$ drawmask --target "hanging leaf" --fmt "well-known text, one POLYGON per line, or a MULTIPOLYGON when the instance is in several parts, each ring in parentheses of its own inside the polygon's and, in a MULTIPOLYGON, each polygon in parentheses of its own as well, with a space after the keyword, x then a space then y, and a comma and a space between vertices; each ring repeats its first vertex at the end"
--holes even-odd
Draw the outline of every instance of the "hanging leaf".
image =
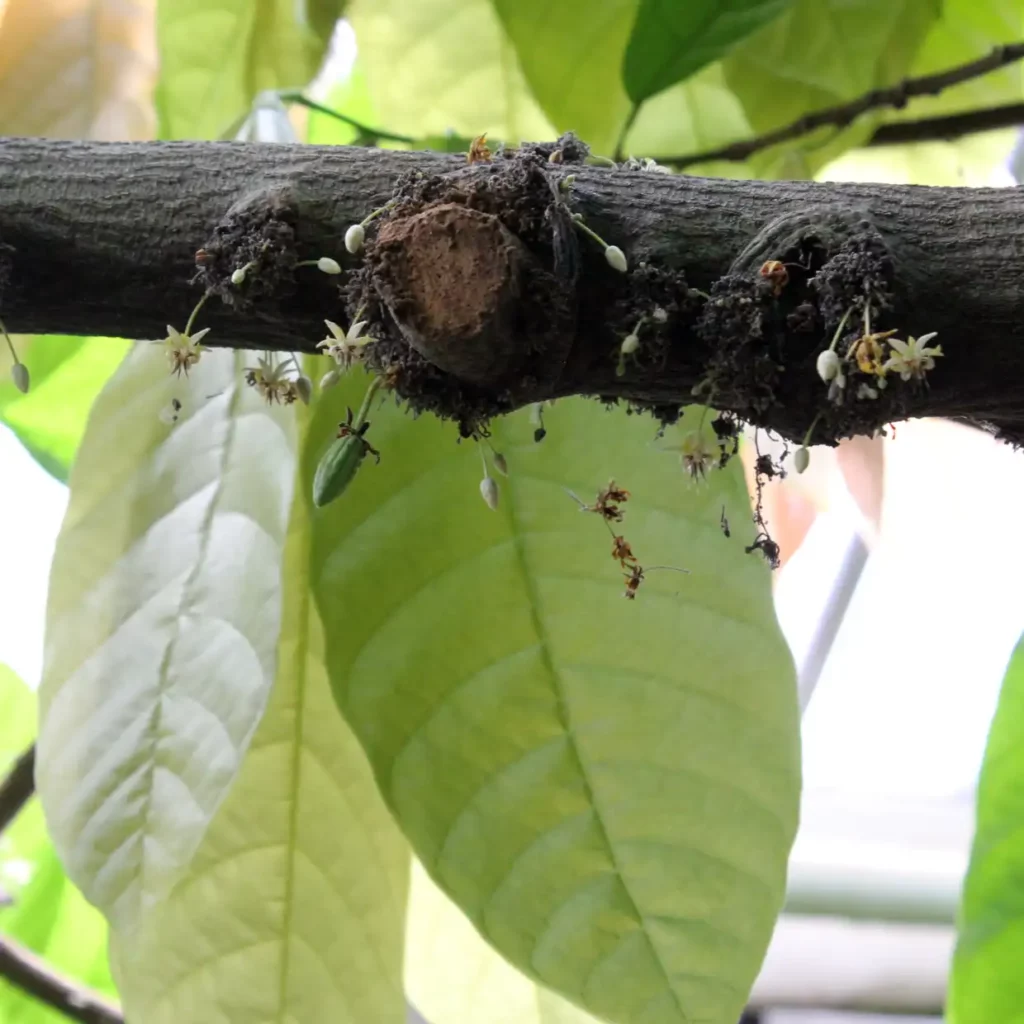
POLYGON ((1024 950, 1024 833, 1020 827, 1024 816, 1024 752, 1019 741, 1024 724, 1024 637, 1010 658, 986 747, 977 793, 976 828, 968 871, 963 889, 958 925, 958 938, 951 971, 948 1007, 950 1024, 974 1024, 978 1021, 1012 1021, 1024 1000, 1024 984, 1019 967, 1024 950))
POLYGON ((114 943, 127 1017, 151 1024, 175 1024, 209 1019, 214 1004, 219 1024, 250 1024, 254 1020, 329 1022, 333 1024, 398 1024, 406 1019, 401 970, 409 850, 380 799, 363 751, 334 706, 324 666, 322 628, 309 591, 309 521, 305 488, 293 503, 285 560, 284 613, 278 649, 278 672, 271 701, 234 786, 213 821, 188 872, 138 936, 114 943))
POLYGON ((639 10, 626 51, 623 67, 624 84, 631 99, 636 105, 676 83, 682 81, 723 56, 737 43, 778 16, 791 0, 705 0, 691 0, 686 4, 665 0, 640 0, 639 10))
POLYGON ((217 138, 247 111, 255 96, 263 90, 306 86, 317 72, 325 54, 333 25, 344 9, 344 0, 318 0, 313 9, 291 0, 157 0, 157 33, 161 72, 157 97, 161 138, 217 138))
POLYGON ((164 353, 155 345, 137 346, 97 400, 72 474, 70 502, 55 553, 48 604, 37 778, 49 828, 69 875, 114 924, 126 929, 138 924, 146 910, 164 897, 190 862, 245 753, 265 706, 273 675, 280 611, 281 560, 294 472, 294 428, 291 410, 270 409, 240 379, 244 353, 211 352, 181 381, 169 376, 164 353), (158 415, 174 395, 184 406, 180 422, 168 427, 158 415))
MULTIPOLYGON (((387 407, 370 415, 369 439, 383 453, 380 467, 367 463, 339 501, 314 514, 314 585, 326 632, 328 667, 338 701, 368 753, 386 800, 433 878, 502 954, 532 977, 613 1023, 736 1022, 762 959, 783 897, 787 856, 796 824, 799 782, 796 700, 792 664, 774 619, 767 570, 758 557, 744 554, 748 501, 738 463, 701 489, 686 488, 674 458, 649 446, 651 425, 570 400, 551 412, 545 443, 536 446, 524 414, 494 425, 493 443, 509 461, 497 513, 481 502, 479 452, 454 442, 454 430, 426 419, 414 421, 387 407), (693 575, 652 571, 634 602, 623 601, 623 578, 601 521, 581 514, 563 487, 589 497, 612 476, 633 492, 623 530, 642 561, 688 567, 693 575), (731 542, 719 530, 723 506, 738 528, 731 542)), ((321 402, 314 425, 326 447, 345 404, 356 404, 359 379, 321 402)))

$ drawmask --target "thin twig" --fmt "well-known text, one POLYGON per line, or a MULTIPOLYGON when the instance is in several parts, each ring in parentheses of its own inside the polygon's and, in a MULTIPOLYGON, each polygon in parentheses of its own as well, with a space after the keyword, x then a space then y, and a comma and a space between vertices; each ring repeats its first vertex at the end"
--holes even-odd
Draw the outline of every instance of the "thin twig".
POLYGON ((656 157, 659 163, 670 164, 678 168, 715 160, 741 161, 760 151, 781 143, 791 141, 822 127, 845 128, 862 115, 872 110, 887 107, 901 109, 914 97, 939 94, 945 89, 979 77, 1024 58, 1024 41, 996 47, 984 57, 934 74, 904 80, 894 86, 872 90, 851 101, 807 114, 787 125, 747 140, 737 142, 712 150, 675 157, 656 157))
POLYGON ((5 937, 0 936, 0 976, 30 995, 73 1020, 88 1024, 124 1024, 124 1018, 118 1006, 93 991, 79 986, 53 971, 39 957, 5 937))
POLYGON ((14 763, 10 771, 0 784, 0 835, 4 832, 34 793, 35 743, 22 753, 14 763))
POLYGON ((284 103, 293 103, 338 120, 353 128, 361 138, 373 141, 382 140, 412 144, 418 141, 413 137, 372 128, 343 113, 321 104, 307 97, 300 91, 285 90, 278 93, 280 100, 284 103))
POLYGON ((1024 125, 1024 103, 1013 103, 954 114, 917 120, 893 122, 879 126, 865 145, 872 146, 884 146, 935 141, 948 141, 972 134, 1024 125))

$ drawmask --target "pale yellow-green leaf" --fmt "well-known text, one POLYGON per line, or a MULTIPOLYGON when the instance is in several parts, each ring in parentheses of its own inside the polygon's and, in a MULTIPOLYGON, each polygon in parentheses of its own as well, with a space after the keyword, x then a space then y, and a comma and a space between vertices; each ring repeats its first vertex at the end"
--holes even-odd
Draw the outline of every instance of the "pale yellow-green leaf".
MULTIPOLYGON (((675 457, 652 446, 653 423, 580 400, 560 402, 545 418, 549 436, 537 446, 525 413, 495 423, 492 442, 509 461, 496 513, 480 501, 480 453, 430 418, 412 420, 388 404, 370 414, 369 440, 382 451, 380 466, 368 460, 339 500, 314 514, 314 584, 327 638, 327 661, 338 700, 366 750, 386 799, 430 874, 496 948, 516 966, 594 1014, 622 1024, 735 1024, 760 965, 783 897, 787 856, 796 826, 799 783, 797 704, 791 659, 775 623, 767 567, 743 549, 753 538, 739 460, 702 489, 687 487, 675 457), (623 578, 601 520, 581 513, 564 488, 590 498, 612 476, 633 492, 622 529, 642 563, 686 567, 692 574, 652 570, 635 601, 623 600, 623 578), (719 529, 723 506, 733 525, 731 540, 719 529)), ((345 404, 355 405, 365 381, 357 378, 320 402, 314 426, 326 448, 345 404)))
POLYGON ((632 105, 623 86, 621 68, 629 38, 639 7, 639 0, 491 0, 513 42, 528 81, 544 112, 559 131, 574 130, 599 153, 610 153, 632 105))
POLYGON ((304 88, 317 73, 329 42, 330 28, 344 6, 339 0, 319 0, 311 11, 302 0, 158 0, 157 21, 161 73, 157 97, 161 138, 217 138, 247 111, 256 94, 267 89, 304 88))
MULTIPOLYGON (((786 125, 807 113, 853 99, 874 88, 892 85, 908 74, 924 39, 937 23, 942 7, 940 0, 797 0, 775 20, 737 46, 723 62, 727 84, 737 96, 756 134, 786 125)), ((875 113, 858 118, 849 129, 825 128, 755 155, 749 163, 764 177, 806 177, 843 151, 868 139, 881 114, 875 113)))
POLYGON ((136 937, 114 944, 127 1016, 147 1024, 365 1024, 400 1024, 406 1016, 401 971, 409 851, 377 792, 366 758, 334 704, 324 668, 322 628, 309 591, 309 522, 304 492, 293 503, 285 565, 284 615, 278 652, 278 672, 271 701, 234 786, 216 816, 188 873, 136 937))
POLYGON ((514 968, 483 940, 463 913, 441 892, 417 861, 413 868, 409 897, 405 975, 406 991, 410 1001, 430 1024, 462 1024, 466 1021, 485 1021, 489 1024, 598 1024, 595 1018, 543 988, 514 968))
POLYGON ((55 553, 50 585, 40 719, 37 783, 52 836, 69 875, 115 925, 129 930, 167 893, 187 866, 236 773, 266 704, 273 677, 281 607, 281 562, 296 463, 293 411, 269 408, 242 380, 243 353, 209 351, 187 378, 172 378, 161 347, 143 342, 133 350, 96 401, 71 477, 71 497, 55 553), (159 414, 174 395, 184 406, 179 423, 165 426, 159 414))
POLYGON ((0 134, 103 139, 144 139, 152 137, 155 129, 153 94, 157 73, 154 21, 155 0, 8 0, 0 9, 0 134))
POLYGON ((530 93, 515 53, 489 0, 353 0, 347 12, 356 33, 360 64, 367 81, 369 97, 380 128, 421 138, 427 135, 443 135, 448 129, 470 138, 487 131, 493 138, 511 141, 552 138, 555 133, 530 93))

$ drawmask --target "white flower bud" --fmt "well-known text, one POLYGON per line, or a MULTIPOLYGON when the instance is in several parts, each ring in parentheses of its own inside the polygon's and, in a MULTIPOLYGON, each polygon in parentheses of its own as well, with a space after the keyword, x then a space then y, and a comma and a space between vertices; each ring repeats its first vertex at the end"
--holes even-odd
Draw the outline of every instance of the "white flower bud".
POLYGON ((817 371, 821 379, 825 382, 831 381, 840 375, 841 367, 841 362, 839 356, 835 351, 828 349, 819 353, 816 364, 817 371))
POLYGON ((793 464, 795 471, 799 474, 803 473, 809 466, 809 461, 810 455, 807 446, 802 446, 794 453, 793 460, 793 464))
POLYGON ((300 374, 295 380, 295 389, 298 396, 303 403, 308 405, 310 401, 312 393, 312 383, 309 377, 300 374))
POLYGON ((15 385, 20 392, 25 393, 29 392, 30 382, 30 378, 27 366, 19 361, 14 363, 11 368, 11 376, 15 385))
POLYGON ((652 313, 652 318, 656 323, 663 324, 667 322, 668 318, 668 313, 663 307, 655 307, 652 313))
POLYGON ((481 480, 480 487, 481 496, 490 509, 496 510, 498 506, 499 496, 498 486, 495 480, 489 476, 486 476, 481 480))
POLYGON ((232 285, 239 286, 245 281, 247 274, 247 267, 243 266, 234 270, 230 278, 232 285))
POLYGON ((346 249, 349 253, 356 254, 363 250, 365 239, 365 229, 362 224, 352 224, 347 230, 344 239, 346 249))
POLYGON ((612 268, 622 273, 628 272, 628 265, 626 257, 622 250, 618 246, 610 245, 605 248, 605 256, 607 261, 612 268))
POLYGON ((331 389, 339 382, 341 375, 337 369, 332 369, 321 378, 320 385, 321 390, 324 391, 331 389))
POLYGON ((332 258, 324 256, 318 259, 317 266, 319 270, 327 274, 336 275, 341 273, 342 269, 339 263, 332 258))
POLYGON ((636 353, 641 345, 638 337, 635 333, 631 333, 624 338, 619 349, 623 355, 630 355, 636 353))
POLYGON ((493 456, 493 462, 496 469, 504 476, 508 477, 508 469, 507 462, 503 454, 496 451, 493 456))

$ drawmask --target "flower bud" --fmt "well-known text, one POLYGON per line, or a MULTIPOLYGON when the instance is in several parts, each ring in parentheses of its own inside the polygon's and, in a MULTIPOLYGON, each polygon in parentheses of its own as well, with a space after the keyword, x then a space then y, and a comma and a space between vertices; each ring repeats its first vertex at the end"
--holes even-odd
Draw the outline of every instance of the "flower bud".
POLYGON ((493 456, 493 462, 496 469, 504 476, 508 477, 508 469, 507 462, 503 454, 496 451, 493 456))
POLYGON ((828 349, 819 353, 816 364, 817 371, 821 379, 825 382, 829 382, 839 376, 841 369, 841 362, 839 356, 835 351, 828 349))
POLYGON ((663 308, 659 306, 654 308, 652 314, 652 318, 656 323, 663 324, 667 322, 668 318, 668 312, 663 308))
POLYGON ((365 229, 362 224, 352 224, 347 230, 344 239, 346 249, 349 253, 356 254, 363 249, 365 241, 365 229))
POLYGON ((623 355, 630 355, 636 353, 640 346, 639 338, 635 333, 631 333, 624 338, 619 349, 623 355))
POLYGON ((337 275, 341 273, 342 269, 339 263, 332 258, 324 256, 318 259, 317 264, 318 269, 326 274, 337 275))
POLYGON ((495 480, 489 476, 486 476, 481 480, 480 487, 481 496, 490 509, 496 510, 498 506, 499 496, 498 486, 495 480))
POLYGON ((27 366, 19 361, 14 363, 11 368, 11 376, 15 385, 20 392, 25 393, 29 392, 30 382, 30 378, 27 366))
POLYGON ((320 387, 323 392, 333 387, 339 382, 341 375, 337 369, 332 369, 321 378, 320 387))
POLYGON ((794 453, 793 460, 793 464, 795 471, 799 474, 803 473, 809 467, 809 451, 806 446, 802 446, 794 453))
POLYGON ((309 377, 301 375, 294 380, 295 390, 299 398, 304 404, 308 405, 310 401, 312 393, 312 383, 309 377))
POLYGON ((239 286, 245 281, 247 273, 247 267, 243 266, 234 270, 230 278, 232 285, 239 286))
POLYGON ((610 245, 605 248, 605 256, 607 261, 612 268, 622 273, 628 272, 628 265, 626 257, 622 250, 618 246, 610 245))

